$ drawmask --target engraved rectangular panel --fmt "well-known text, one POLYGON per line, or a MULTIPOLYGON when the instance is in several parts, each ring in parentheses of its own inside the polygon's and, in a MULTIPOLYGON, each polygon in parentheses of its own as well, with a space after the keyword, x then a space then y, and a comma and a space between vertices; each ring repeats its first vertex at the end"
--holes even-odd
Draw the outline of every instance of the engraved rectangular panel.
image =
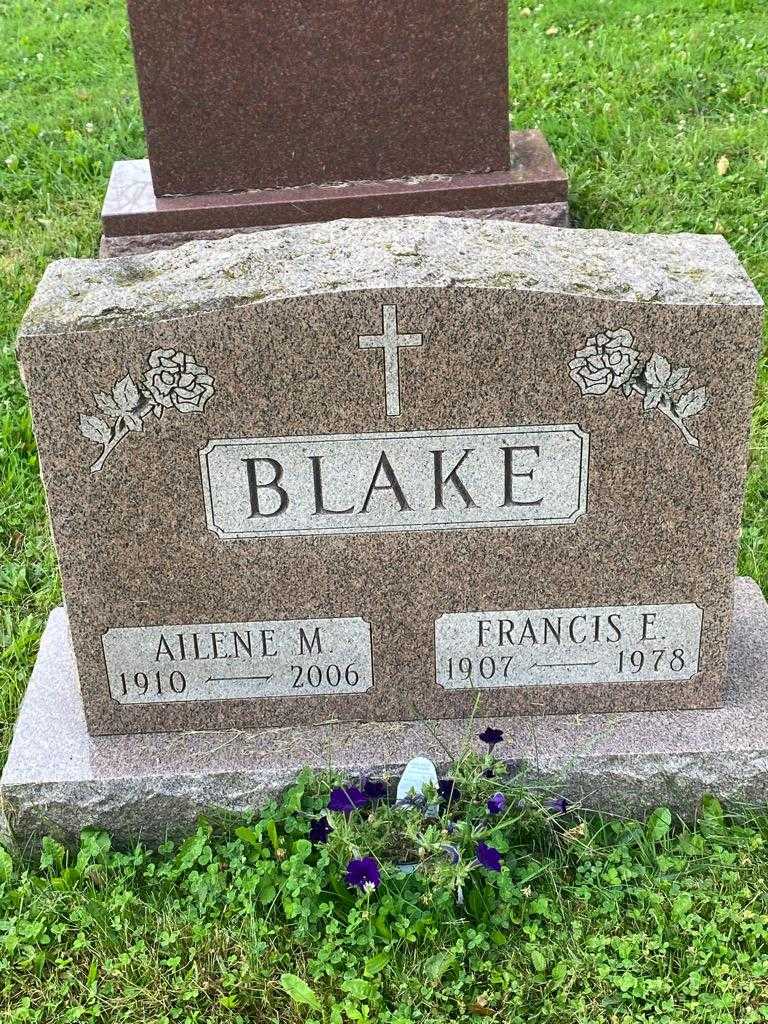
POLYGON ((446 614, 435 622, 436 682, 445 689, 459 689, 537 685, 573 685, 691 679, 698 671, 703 611, 694 604, 624 606, 446 614))
POLYGON ((563 425, 282 438, 213 440, 200 454, 208 527, 224 539, 287 535, 352 534, 398 531, 460 529, 501 526, 571 524, 587 511, 589 437, 576 424, 563 425))
POLYGON ((370 624, 359 618, 324 619, 114 628, 103 634, 102 643, 111 697, 120 704, 136 704, 329 695, 352 695, 365 693, 373 684, 370 624))

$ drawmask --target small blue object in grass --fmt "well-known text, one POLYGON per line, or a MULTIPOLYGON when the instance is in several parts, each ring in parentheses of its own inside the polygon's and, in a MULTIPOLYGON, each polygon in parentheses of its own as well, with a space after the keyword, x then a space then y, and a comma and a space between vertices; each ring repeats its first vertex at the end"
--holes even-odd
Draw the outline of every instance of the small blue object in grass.
POLYGON ((484 743, 488 744, 489 752, 492 752, 495 746, 503 740, 503 731, 499 729, 491 727, 487 727, 483 732, 479 734, 479 739, 484 743))
POLYGON ((549 805, 549 809, 556 814, 565 814, 569 805, 569 801, 565 798, 561 796, 552 800, 549 805))
POLYGON ((378 865, 375 859, 371 857, 365 857, 360 859, 353 859, 348 863, 345 879, 348 886, 357 888, 365 892, 374 890, 379 886, 381 879, 378 865))
POLYGON ((347 787, 338 787, 333 789, 330 795, 328 806, 331 811, 346 813, 350 813, 356 809, 363 807, 368 803, 368 797, 357 788, 353 786, 347 787))
POLYGON ((497 872, 501 872, 501 854, 497 849, 482 842, 478 844, 476 851, 476 858, 481 866, 490 871, 497 872))
POLYGON ((317 844, 326 843, 331 832, 332 828, 326 817, 321 817, 313 822, 309 832, 309 838, 312 843, 317 844))
POLYGON ((487 802, 488 812, 493 815, 501 814, 506 809, 507 803, 506 797, 501 793, 495 793, 487 802))
POLYGON ((416 863, 404 863, 396 865, 396 869, 399 874, 404 875, 408 875, 412 874, 417 870, 419 865, 416 863))

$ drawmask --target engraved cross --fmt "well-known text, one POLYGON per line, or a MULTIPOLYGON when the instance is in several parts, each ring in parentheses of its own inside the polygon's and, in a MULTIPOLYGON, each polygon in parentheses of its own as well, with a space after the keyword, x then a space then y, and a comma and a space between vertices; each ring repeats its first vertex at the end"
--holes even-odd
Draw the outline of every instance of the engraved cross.
POLYGON ((397 307, 393 305, 383 305, 383 334, 379 336, 359 336, 359 348, 364 349, 382 348, 384 352, 384 367, 386 414, 391 417, 400 416, 400 393, 399 348, 404 347, 420 347, 423 343, 423 335, 399 335, 397 331, 397 307))

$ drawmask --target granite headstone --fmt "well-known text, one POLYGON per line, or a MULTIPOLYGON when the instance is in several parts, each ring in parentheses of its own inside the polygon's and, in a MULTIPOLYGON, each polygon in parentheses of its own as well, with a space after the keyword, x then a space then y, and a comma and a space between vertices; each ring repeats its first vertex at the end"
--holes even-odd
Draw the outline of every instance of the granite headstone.
POLYGON ((335 0, 230 0, 225 4, 202 0, 127 0, 154 189, 158 197, 426 175, 509 170, 507 74, 507 8, 500 0, 335 0))
POLYGON ((508 132, 507 0, 305 0, 301 2, 234 0, 219 5, 207 0, 127 0, 149 159, 116 163, 103 210, 104 256, 174 245, 193 236, 340 218, 451 212, 562 224, 567 223, 567 181, 540 132, 508 132))
POLYGON ((141 256, 104 261, 64 260, 49 266, 25 319, 20 340, 88 727, 95 734, 321 724, 330 720, 395 722, 497 715, 713 707, 722 702, 750 415, 762 316, 761 300, 722 237, 628 235, 440 218, 402 218, 283 229, 141 256))

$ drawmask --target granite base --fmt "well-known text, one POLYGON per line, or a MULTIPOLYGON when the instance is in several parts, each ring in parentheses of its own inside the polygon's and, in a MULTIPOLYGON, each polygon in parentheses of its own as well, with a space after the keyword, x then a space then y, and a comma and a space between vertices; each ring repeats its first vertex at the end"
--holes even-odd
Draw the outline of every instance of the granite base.
POLYGON ((369 181, 187 196, 155 196, 149 160, 119 161, 114 165, 102 212, 103 238, 99 255, 113 257, 174 247, 192 239, 224 237, 245 231, 350 218, 414 215, 446 215, 514 220, 566 227, 568 223, 568 180, 542 134, 536 130, 511 133, 511 170, 498 172, 425 176, 383 181, 369 181))
POLYGON ((23 848, 35 845, 45 833, 73 843, 83 827, 106 829, 120 845, 138 838, 153 843, 191 828, 199 814, 220 811, 238 813, 259 806, 289 784, 302 766, 333 767, 343 772, 379 775, 397 772, 412 755, 423 754, 443 765, 488 723, 504 728, 505 740, 496 751, 501 757, 525 759, 535 780, 589 807, 621 814, 641 814, 662 803, 691 818, 702 795, 709 792, 728 802, 765 803, 768 790, 768 605, 754 580, 737 579, 726 704, 720 709, 529 717, 479 721, 468 729, 466 722, 332 724, 311 728, 92 737, 88 735, 76 677, 65 609, 52 611, 18 719, 0 786, 0 821, 5 816, 5 836, 23 848))
MULTIPOLYGON (((247 227, 243 228, 227 228, 204 231, 172 232, 114 237, 102 236, 99 251, 100 258, 112 258, 150 253, 165 249, 174 249, 190 241, 224 239, 236 234, 246 234, 270 229, 266 227, 247 227)), ((488 220, 504 220, 520 223, 532 223, 561 228, 571 227, 569 207, 568 202, 556 202, 477 210, 446 212, 441 216, 488 220)))

